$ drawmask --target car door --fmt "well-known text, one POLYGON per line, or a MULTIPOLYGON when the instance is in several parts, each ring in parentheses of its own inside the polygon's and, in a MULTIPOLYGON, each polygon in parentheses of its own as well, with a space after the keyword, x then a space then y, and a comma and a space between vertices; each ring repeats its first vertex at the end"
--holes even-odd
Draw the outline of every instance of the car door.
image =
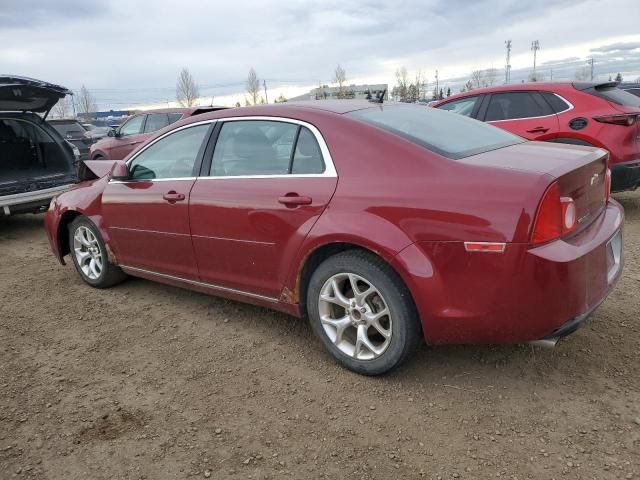
POLYGON ((195 173, 199 170, 205 142, 208 137, 212 123, 206 122, 193 125, 188 125, 167 133, 139 152, 129 162, 129 179, 109 182, 102 195, 102 211, 113 249, 120 264, 128 266, 189 279, 197 279, 198 275, 191 238, 188 201, 190 192, 195 180, 195 173))
POLYGON ((227 119, 219 124, 214 135, 216 142, 210 161, 203 164, 203 175, 197 179, 190 196, 190 213, 192 237, 201 280, 207 283, 261 297, 278 298, 287 273, 290 263, 305 237, 326 207, 337 186, 337 175, 327 147, 318 130, 309 124, 295 120, 254 117, 227 119))
POLYGON ((109 158, 116 160, 124 159, 132 150, 149 137, 149 135, 144 133, 144 126, 147 114, 139 114, 126 121, 118 130, 116 136, 112 138, 113 141, 110 147, 109 158))
POLYGON ((555 137, 559 130, 558 116, 554 114, 549 105, 538 92, 526 91, 518 91, 516 92, 503 92, 490 94, 488 99, 483 104, 478 118, 530 140, 546 140, 555 137))

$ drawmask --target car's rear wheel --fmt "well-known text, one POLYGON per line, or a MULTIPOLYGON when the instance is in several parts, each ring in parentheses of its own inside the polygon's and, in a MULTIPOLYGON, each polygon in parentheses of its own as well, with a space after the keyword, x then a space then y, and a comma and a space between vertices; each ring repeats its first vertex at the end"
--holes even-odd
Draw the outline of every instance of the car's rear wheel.
POLYGON ((87 217, 79 216, 69 225, 69 245, 70 253, 77 271, 86 283, 97 288, 107 288, 123 281, 126 275, 120 268, 110 262, 104 242, 98 229, 87 217))
POLYGON ((97 155, 93 157, 93 160, 102 160, 105 158, 101 155, 97 155))
POLYGON ((340 253, 324 261, 311 276, 307 296, 307 311, 313 330, 327 349, 342 365, 361 374, 372 375, 382 374, 401 364, 415 349, 420 342, 420 328, 414 303, 402 280, 390 266, 374 255, 363 251, 354 250, 340 253))

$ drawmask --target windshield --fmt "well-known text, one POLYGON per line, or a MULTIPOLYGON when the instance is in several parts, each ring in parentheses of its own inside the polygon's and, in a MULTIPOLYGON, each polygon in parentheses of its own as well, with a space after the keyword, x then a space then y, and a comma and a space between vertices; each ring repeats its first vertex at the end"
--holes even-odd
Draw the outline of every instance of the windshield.
POLYGON ((345 115, 370 124, 409 140, 443 156, 453 159, 458 159, 515 144, 521 143, 525 140, 508 132, 476 120, 454 113, 432 108, 412 105, 385 105, 377 107, 350 112, 345 115))

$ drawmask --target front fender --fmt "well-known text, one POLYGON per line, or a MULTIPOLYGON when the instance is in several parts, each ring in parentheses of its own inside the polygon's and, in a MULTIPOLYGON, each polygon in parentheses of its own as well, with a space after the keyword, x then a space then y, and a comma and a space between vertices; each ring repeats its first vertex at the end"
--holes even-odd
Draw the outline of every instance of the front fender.
POLYGON ((101 234, 107 248, 110 253, 110 238, 102 214, 102 194, 106 185, 109 181, 107 177, 78 184, 71 189, 55 198, 45 216, 45 227, 52 251, 61 264, 65 264, 64 257, 68 251, 68 247, 65 242, 67 225, 79 214, 85 216, 95 224, 101 234))

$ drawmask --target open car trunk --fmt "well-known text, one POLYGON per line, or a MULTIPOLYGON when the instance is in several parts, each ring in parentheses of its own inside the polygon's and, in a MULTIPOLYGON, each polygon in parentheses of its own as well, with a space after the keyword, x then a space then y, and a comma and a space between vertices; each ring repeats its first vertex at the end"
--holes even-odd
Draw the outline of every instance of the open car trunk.
POLYGON ((46 130, 51 127, 45 126, 36 115, 31 114, 13 115, 4 115, 0 114, 0 197, 28 192, 34 192, 72 183, 76 180, 76 174, 73 154, 69 146, 64 144, 64 140, 56 138, 46 130))

